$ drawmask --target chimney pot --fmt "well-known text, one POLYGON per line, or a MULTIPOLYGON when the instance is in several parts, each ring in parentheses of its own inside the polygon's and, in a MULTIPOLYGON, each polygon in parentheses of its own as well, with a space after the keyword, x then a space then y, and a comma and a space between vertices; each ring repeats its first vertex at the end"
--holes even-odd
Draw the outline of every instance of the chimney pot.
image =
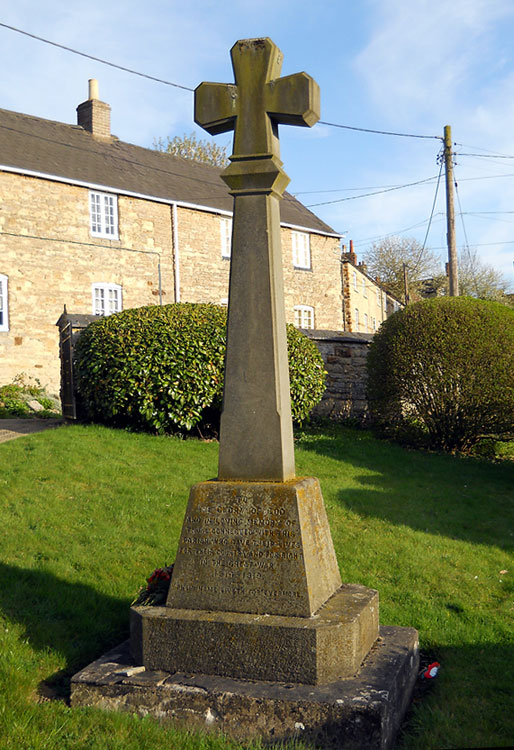
POLYGON ((89 85, 89 100, 99 100, 99 94, 98 79, 89 79, 88 83, 89 85))

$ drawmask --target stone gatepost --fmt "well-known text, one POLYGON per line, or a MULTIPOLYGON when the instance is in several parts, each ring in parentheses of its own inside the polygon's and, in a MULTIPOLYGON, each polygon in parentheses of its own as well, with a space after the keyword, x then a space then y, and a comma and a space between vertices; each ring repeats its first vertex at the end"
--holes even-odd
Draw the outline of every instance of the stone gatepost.
MULTIPOLYGON (((279 157, 278 124, 312 126, 319 119, 319 91, 316 83, 303 72, 280 79, 282 54, 268 38, 237 41, 231 52, 236 84, 203 83, 195 91, 195 120, 212 134, 234 129, 234 152, 223 176, 234 198, 234 212, 223 411, 221 422, 218 479, 195 485, 191 491, 165 607, 133 607, 131 613, 131 658, 145 670, 145 677, 122 683, 139 689, 139 709, 216 727, 236 736, 283 739, 299 735, 322 746, 353 738, 349 747, 388 747, 406 707, 416 672, 417 633, 406 627, 379 631, 378 592, 356 584, 342 585, 318 479, 295 477, 283 290, 279 202, 288 180, 279 157), (145 684, 150 693, 140 693, 145 684)), ((81 704, 79 684, 88 681, 80 674, 75 678, 74 701, 81 704)))

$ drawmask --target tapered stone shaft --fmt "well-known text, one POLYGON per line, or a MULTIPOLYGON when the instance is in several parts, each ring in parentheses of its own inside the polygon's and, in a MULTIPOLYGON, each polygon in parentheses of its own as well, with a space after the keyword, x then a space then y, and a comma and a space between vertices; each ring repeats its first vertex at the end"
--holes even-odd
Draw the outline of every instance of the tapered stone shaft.
POLYGON ((224 403, 220 426, 219 479, 272 480, 282 481, 294 477, 295 472, 283 290, 278 198, 273 195, 236 196, 233 229, 233 242, 237 249, 233 256, 230 275, 230 296, 224 390, 224 403))
POLYGON ((222 175, 234 198, 234 210, 223 408, 221 422, 218 478, 224 480, 269 481, 286 481, 295 477, 293 437, 290 398, 282 266, 279 201, 288 182, 279 157, 278 123, 311 126, 319 119, 319 91, 316 83, 304 72, 279 79, 283 54, 268 38, 238 41, 231 51, 236 84, 202 83, 195 92, 195 121, 212 134, 234 129, 234 152, 230 159, 231 163, 222 175))

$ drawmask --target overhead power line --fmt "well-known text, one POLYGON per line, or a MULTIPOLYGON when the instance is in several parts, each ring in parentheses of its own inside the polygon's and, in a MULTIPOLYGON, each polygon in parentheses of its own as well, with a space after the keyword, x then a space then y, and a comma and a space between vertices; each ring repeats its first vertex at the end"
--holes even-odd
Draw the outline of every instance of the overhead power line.
POLYGON ((364 190, 378 190, 390 188, 398 186, 389 184, 388 185, 374 186, 362 186, 358 188, 349 188, 329 189, 306 191, 296 191, 293 195, 318 194, 324 193, 345 192, 354 192, 364 190))
POLYGON ((458 184, 455 180, 455 190, 457 197, 458 202, 461 221, 465 240, 465 247, 469 260, 469 267, 473 278, 473 282, 477 296, 479 296, 479 289, 477 279, 475 272, 474 266, 467 234, 464 220, 464 216, 461 205, 458 187, 458 184))
POLYGON ((435 209, 438 193, 442 172, 443 165, 443 161, 441 158, 440 164, 440 168, 435 191, 431 212, 428 223, 423 243, 417 260, 412 271, 416 272, 426 248, 426 244, 430 230, 435 209))
POLYGON ((514 214, 514 211, 510 210, 508 211, 484 211, 468 212, 464 212, 464 215, 470 215, 474 216, 486 214, 514 214))
POLYGON ((347 197, 330 201, 323 202, 312 204, 308 204, 307 207, 310 208, 318 206, 333 204, 377 195, 425 183, 431 182, 437 178, 437 175, 435 176, 414 182, 401 185, 360 195, 347 197))
POLYGON ((425 135, 395 132, 380 130, 358 127, 339 124, 319 120, 319 124, 344 129, 362 132, 370 133, 393 136, 426 139, 433 139, 442 140, 440 136, 430 135, 425 135))
POLYGON ((25 31, 7 24, 0 22, 0 26, 45 43, 72 53, 92 60, 111 67, 163 84, 192 92, 194 89, 183 85, 172 82, 143 73, 111 62, 83 52, 25 31))
MULTIPOLYGON (((402 234, 408 231, 419 228, 428 223, 431 219, 425 219, 410 226, 383 234, 354 240, 354 244, 361 245, 384 239, 402 234)), ((444 212, 438 212, 433 215, 432 220, 436 216, 445 216, 444 212)))
POLYGON ((470 148, 476 151, 480 151, 489 153, 495 155, 504 155, 500 153, 500 152, 486 148, 462 143, 454 142, 453 146, 456 146, 466 148, 470 148))
POLYGON ((488 154, 478 154, 474 153, 456 152, 455 156, 471 156, 476 158, 497 159, 514 159, 514 155, 492 154, 494 153, 488 154))
MULTIPOLYGON (((13 26, 0 22, 0 26, 7 29, 52 46, 97 62, 146 79, 191 92, 195 89, 132 69, 75 49, 66 45, 61 44, 13 26)), ((362 132, 393 136, 426 139, 436 139, 441 140, 440 136, 393 132, 389 131, 358 127, 328 122, 320 120, 320 124, 332 127, 362 132)))

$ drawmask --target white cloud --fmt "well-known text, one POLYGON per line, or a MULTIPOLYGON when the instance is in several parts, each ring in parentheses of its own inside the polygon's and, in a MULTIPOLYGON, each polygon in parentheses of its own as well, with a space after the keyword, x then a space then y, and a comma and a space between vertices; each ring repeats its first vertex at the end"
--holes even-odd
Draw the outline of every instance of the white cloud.
POLYGON ((459 88, 467 86, 478 65, 495 63, 496 50, 491 32, 499 21, 513 17, 514 8, 508 0, 382 0, 374 0, 370 6, 374 15, 370 40, 354 61, 354 68, 361 77, 378 107, 389 117, 406 121, 424 117, 432 121, 431 112, 438 111, 455 97, 460 98, 459 88))

